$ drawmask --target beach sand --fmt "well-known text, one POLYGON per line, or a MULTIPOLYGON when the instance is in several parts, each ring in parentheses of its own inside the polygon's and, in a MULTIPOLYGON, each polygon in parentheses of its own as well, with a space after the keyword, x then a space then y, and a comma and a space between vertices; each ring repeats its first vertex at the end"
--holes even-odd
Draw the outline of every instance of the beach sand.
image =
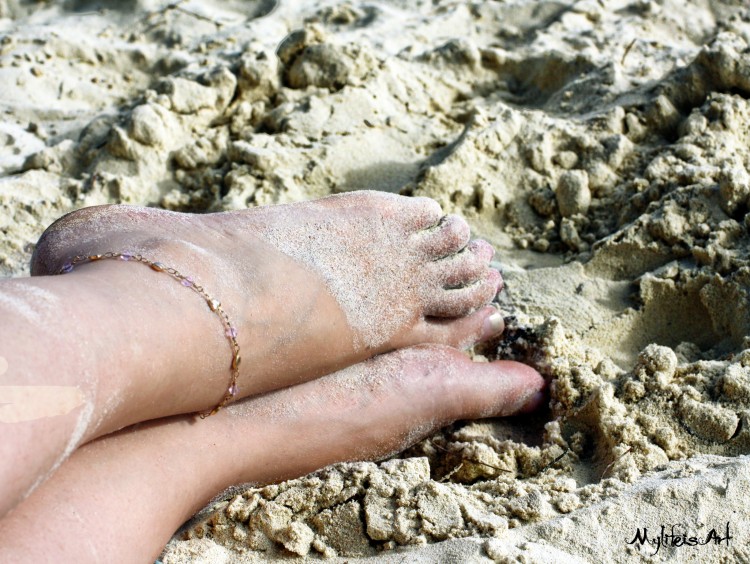
POLYGON ((475 233, 494 244, 507 287, 499 299, 508 327, 503 337, 474 351, 477 361, 512 357, 530 363, 551 380, 550 409, 530 417, 457 423, 389 461, 336 465, 304 478, 265 487, 236 487, 221 496, 179 532, 161 555, 164 562, 252 562, 299 557, 392 562, 718 562, 750 560, 750 458, 750 236, 750 9, 741 0, 425 1, 127 1, 115 3, 74 0, 55 2, 0 0, 0 276, 25 276, 34 243, 46 226, 65 212, 88 205, 120 202, 199 212, 240 209, 367 188, 430 197, 469 220, 475 233), (658 538, 664 531, 710 541, 700 546, 642 545, 636 537, 658 538))

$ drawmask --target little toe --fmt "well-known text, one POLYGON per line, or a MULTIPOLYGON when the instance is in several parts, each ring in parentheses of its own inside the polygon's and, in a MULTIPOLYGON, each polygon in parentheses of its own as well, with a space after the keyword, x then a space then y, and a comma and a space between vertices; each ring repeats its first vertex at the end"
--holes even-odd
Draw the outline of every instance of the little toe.
POLYGON ((431 302, 426 305, 424 312, 426 316, 437 317, 461 317, 481 307, 490 303, 502 287, 502 278, 499 272, 493 269, 488 269, 484 278, 464 287, 439 291, 431 302))
POLYGON ((437 278, 444 288, 459 288, 480 280, 486 275, 494 250, 490 244, 482 240, 473 240, 463 250, 456 254, 433 262, 430 266, 438 270, 437 278))
POLYGON ((433 229, 425 230, 414 235, 418 238, 418 247, 427 257, 437 258, 444 257, 456 253, 465 247, 468 243, 470 239, 470 229, 465 220, 458 216, 452 214, 443 217, 433 229))

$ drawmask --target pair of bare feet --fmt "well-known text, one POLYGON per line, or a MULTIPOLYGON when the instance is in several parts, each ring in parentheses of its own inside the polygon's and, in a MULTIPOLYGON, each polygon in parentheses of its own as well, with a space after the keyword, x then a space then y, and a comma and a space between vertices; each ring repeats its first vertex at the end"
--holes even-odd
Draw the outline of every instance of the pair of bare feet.
MULTIPOLYGON (((532 368, 513 362, 474 363, 459 350, 502 331, 502 320, 488 304, 502 286, 499 274, 488 266, 494 250, 485 241, 469 241, 469 227, 457 216, 444 216, 435 201, 363 191, 306 203, 219 214, 196 216, 122 206, 91 208, 66 216, 47 230, 37 246, 32 266, 33 278, 0 286, 0 310, 14 296, 45 293, 46 306, 28 302, 35 315, 11 329, 19 340, 27 331, 56 351, 55 361, 70 368, 51 381, 76 388, 82 400, 67 413, 25 421, 13 445, 4 449, 15 456, 45 432, 44 456, 32 456, 23 472, 3 469, 7 491, 0 498, 1 516, 77 445, 86 443, 42 486, 1 522, 0 543, 11 534, 19 547, 22 528, 39 513, 74 511, 77 522, 88 522, 87 534, 106 533, 106 519, 81 517, 88 502, 77 497, 60 506, 60 488, 84 488, 89 499, 97 483, 120 503, 163 495, 178 481, 180 491, 192 491, 188 500, 163 500, 169 516, 150 529, 145 557, 210 496, 233 483, 272 481, 297 476, 337 461, 380 458, 404 448, 439 427, 457 419, 512 414, 532 409, 540 402, 543 380, 532 368), (240 401, 199 423, 187 414, 210 409, 222 397, 229 378, 230 351, 218 321, 202 301, 166 277, 137 264, 103 261, 82 265, 66 276, 52 277, 71 256, 111 252, 138 253, 188 274, 220 300, 236 328, 243 358, 238 383, 240 401), (111 477, 149 456, 185 462, 194 478, 176 479, 160 470, 143 477, 140 491, 126 479, 113 489, 111 477), (66 335, 59 335, 60 316, 76 326, 66 335), (149 424, 118 430, 147 420, 149 424)), ((26 364, 13 383, 30 387, 51 383, 44 362, 25 362, 23 346, 3 351, 9 366, 26 364)))

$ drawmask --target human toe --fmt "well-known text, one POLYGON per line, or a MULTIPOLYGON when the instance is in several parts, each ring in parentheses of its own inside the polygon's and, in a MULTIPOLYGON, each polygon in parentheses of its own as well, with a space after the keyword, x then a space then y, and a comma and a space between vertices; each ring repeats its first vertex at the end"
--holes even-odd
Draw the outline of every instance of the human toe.
POLYGON ((431 229, 422 231, 416 234, 418 247, 425 256, 433 260, 448 256, 457 252, 464 248, 468 243, 470 239, 470 229, 465 220, 458 216, 452 214, 443 217, 436 226, 431 229))
POLYGON ((419 399, 415 400, 415 391, 419 389, 418 398, 423 397, 436 417, 444 422, 460 419, 506 416, 527 412, 543 403, 545 384, 543 377, 532 367, 515 361, 476 362, 457 349, 447 346, 429 344, 401 350, 391 354, 400 360, 401 368, 402 396, 416 402, 415 409, 419 404, 419 399))
POLYGON ((460 370, 455 370, 448 375, 446 400, 449 413, 456 419, 507 416, 530 412, 542 406, 545 400, 545 380, 533 367, 514 361, 496 361, 488 363, 469 362, 463 364, 460 370))
POLYGON ((444 214, 441 207, 435 200, 425 197, 409 197, 403 199, 407 200, 407 213, 403 216, 407 224, 408 229, 412 231, 420 231, 435 227, 440 221, 444 214))
POLYGON ((494 249, 490 244, 482 240, 473 240, 461 251, 448 257, 433 262, 428 266, 436 271, 436 278, 444 289, 459 288, 475 282, 485 276, 488 270, 491 259, 494 254, 494 249))
POLYGON ((468 348, 480 342, 496 336, 502 333, 504 329, 504 322, 502 314, 493 306, 486 306, 466 316, 455 318, 447 318, 429 317, 420 321, 411 333, 411 340, 405 343, 404 346, 415 345, 425 343, 431 343, 447 345, 463 350, 468 348))
POLYGON ((493 269, 488 269, 483 278, 469 285, 458 288, 439 290, 425 306, 425 316, 448 318, 464 316, 491 302, 502 287, 502 278, 499 272, 493 269))

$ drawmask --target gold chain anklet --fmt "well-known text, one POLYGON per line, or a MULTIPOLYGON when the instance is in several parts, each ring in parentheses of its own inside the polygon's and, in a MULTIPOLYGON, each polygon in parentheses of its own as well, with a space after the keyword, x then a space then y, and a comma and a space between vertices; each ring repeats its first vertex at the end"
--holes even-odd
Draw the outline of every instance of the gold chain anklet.
POLYGON ((55 274, 65 274, 70 272, 79 264, 108 259, 118 259, 124 261, 135 261, 145 264, 155 271, 165 273, 181 283, 185 287, 190 289, 201 296, 206 302, 210 310, 219 317, 225 330, 225 334, 232 348, 231 375, 229 384, 221 400, 211 411, 199 414, 202 419, 213 415, 235 399, 238 392, 238 387, 237 383, 241 358, 239 345, 237 339, 238 332, 221 306, 221 302, 208 294, 203 287, 195 282, 190 276, 186 276, 175 269, 167 266, 160 262, 155 262, 148 259, 139 254, 127 252, 108 252, 103 254, 89 255, 76 255, 63 265, 55 274))

